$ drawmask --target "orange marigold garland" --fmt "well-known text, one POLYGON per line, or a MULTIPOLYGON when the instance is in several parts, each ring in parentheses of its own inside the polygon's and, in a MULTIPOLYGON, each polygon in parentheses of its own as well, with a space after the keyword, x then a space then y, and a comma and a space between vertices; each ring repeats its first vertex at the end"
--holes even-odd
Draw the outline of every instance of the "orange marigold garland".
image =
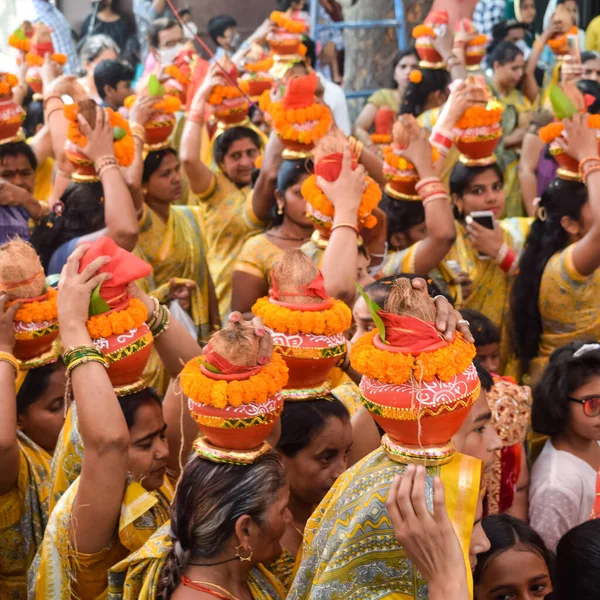
POLYGON ((282 139, 308 145, 313 144, 324 136, 330 128, 332 123, 332 117, 330 109, 326 106, 321 104, 314 104, 306 108, 290 109, 285 109, 282 103, 272 103, 270 106, 270 113, 273 120, 273 125, 282 139), (309 129, 304 129, 300 127, 312 123, 314 125, 309 129))
MULTIPOLYGON (((57 298, 58 292, 49 286, 46 291, 48 297, 46 300, 23 303, 16 313, 14 319, 16 321, 20 321, 24 323, 42 323, 46 321, 52 321, 57 319, 57 298)), ((13 304, 19 300, 8 303, 7 308, 13 304)))
POLYGON ((500 123, 503 111, 501 106, 496 107, 495 105, 487 108, 484 106, 476 105, 470 107, 465 111, 460 119, 456 124, 455 127, 461 129, 469 129, 479 127, 494 125, 500 123))
POLYGON ((293 310, 270 302, 268 298, 259 298, 252 308, 252 312, 255 316, 263 318, 264 325, 280 333, 292 334, 336 335, 344 332, 350 327, 352 319, 351 309, 340 300, 330 299, 333 304, 329 309, 318 311, 293 310))
POLYGON ((164 73, 170 77, 175 80, 183 86, 189 85, 191 78, 191 72, 184 73, 178 66, 174 65, 169 65, 164 69, 164 73))
POLYGON ((374 133, 370 135, 370 137, 371 141, 375 144, 379 145, 390 144, 392 140, 392 138, 391 134, 382 134, 374 133))
POLYGON ((437 36, 433 28, 428 25, 422 24, 413 28, 412 33, 413 38, 428 37, 435 39, 437 36))
POLYGON ((212 379, 203 374, 201 367, 204 363, 204 357, 200 357, 187 363, 180 376, 181 388, 185 395, 196 402, 220 408, 224 408, 229 405, 235 407, 252 403, 263 404, 280 391, 286 385, 288 378, 288 369, 286 363, 280 355, 274 352, 270 362, 261 368, 260 372, 244 380, 225 381, 212 379))
POLYGON ((87 322, 87 328, 92 339, 105 338, 112 335, 120 335, 133 329, 137 329, 144 324, 148 316, 147 309, 141 300, 132 297, 129 301, 129 306, 125 309, 113 312, 105 313, 90 317, 87 322))
MULTIPOLYGON (((371 178, 367 176, 367 188, 363 194, 358 211, 359 225, 371 229, 377 224, 377 218, 371 213, 378 205, 382 196, 382 192, 380 186, 371 178)), ((317 184, 317 179, 315 175, 312 175, 303 182, 301 189, 301 193, 304 199, 319 213, 327 217, 334 217, 334 207, 322 191, 317 184)))
POLYGON ((462 373, 468 368, 476 354, 475 347, 464 340, 463 336, 457 332, 454 341, 446 347, 437 350, 416 355, 390 352, 376 348, 372 342, 378 330, 375 330, 366 334, 353 344, 350 356, 351 366, 357 371, 365 376, 387 384, 401 385, 414 378, 415 381, 431 381, 436 377, 443 381, 450 381, 458 373, 462 373))
POLYGON ((554 37, 547 42, 547 44, 552 51, 556 54, 565 54, 569 51, 567 39, 569 35, 578 35, 578 29, 576 26, 572 26, 566 33, 560 34, 554 37))
POLYGON ((259 61, 253 62, 249 62, 244 65, 244 70, 250 73, 258 74, 261 73, 267 73, 273 67, 274 63, 274 59, 270 56, 265 59, 259 61))
MULTIPOLYGON (((538 137, 548 145, 563 134, 564 126, 562 122, 554 122, 542 127, 538 132, 538 137)), ((590 115, 588 117, 588 128, 593 129, 600 129, 600 115, 590 115)))
POLYGON ((7 95, 11 94, 13 88, 18 85, 18 78, 14 74, 10 73, 3 73, 2 75, 5 81, 0 82, 0 96, 7 95))
MULTIPOLYGON (((135 146, 128 121, 119 113, 108 108, 106 110, 109 116, 112 129, 113 127, 114 141, 113 145, 115 156, 121 167, 127 167, 131 165, 135 156, 135 146)), ((87 143, 87 139, 80 131, 77 116, 79 112, 79 105, 75 103, 63 106, 63 113, 65 117, 69 122, 67 133, 67 138, 73 143, 83 148, 87 143)))
MULTIPOLYGON (((389 146, 383 150, 384 158, 384 162, 398 171, 416 171, 415 167, 412 163, 395 153, 393 147, 389 146)), ((439 157, 439 152, 436 147, 432 147, 432 161, 435 162, 439 157)), ((394 179, 402 180, 404 176, 394 175, 394 179)), ((412 179, 412 176, 408 177, 412 179)))
POLYGON ((270 16, 270 20, 278 26, 283 29, 284 29, 290 33, 302 34, 306 33, 307 28, 304 22, 294 20, 287 17, 285 13, 278 11, 273 11, 270 16))

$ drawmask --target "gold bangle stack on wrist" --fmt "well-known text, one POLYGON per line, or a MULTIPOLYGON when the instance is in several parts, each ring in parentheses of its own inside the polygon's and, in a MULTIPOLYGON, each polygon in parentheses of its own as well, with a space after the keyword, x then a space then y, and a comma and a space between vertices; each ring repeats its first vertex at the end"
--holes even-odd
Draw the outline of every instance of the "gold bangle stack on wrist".
POLYGON ((119 167, 118 161, 114 155, 106 155, 101 157, 95 161, 95 168, 100 178, 110 169, 119 167))
POLYGON ((154 304, 154 311, 147 320, 147 324, 155 340, 157 339, 165 332, 169 329, 171 316, 168 308, 160 303, 156 297, 151 297, 154 304))
POLYGON ((11 364, 15 370, 15 376, 19 374, 21 362, 12 354, 4 351, 0 351, 0 362, 5 362, 11 364))
POLYGON ((98 362, 108 369, 108 360, 100 349, 92 345, 83 345, 70 348, 63 353, 63 360, 66 366, 66 370, 67 378, 69 378, 73 370, 80 365, 92 362, 98 362))

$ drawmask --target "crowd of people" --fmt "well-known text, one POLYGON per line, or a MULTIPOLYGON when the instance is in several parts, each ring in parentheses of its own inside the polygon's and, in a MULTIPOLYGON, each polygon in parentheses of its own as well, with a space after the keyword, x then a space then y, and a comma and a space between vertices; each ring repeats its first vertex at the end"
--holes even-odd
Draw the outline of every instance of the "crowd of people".
MULTIPOLYGON (((0 599, 148 600, 475 599, 592 600, 600 584, 600 303, 600 54, 584 50, 574 0, 553 4, 543 32, 534 35, 535 4, 529 0, 508 1, 499 20, 479 2, 473 19, 453 23, 445 11, 433 11, 413 31, 411 48, 398 54, 390 87, 375 92, 352 124, 343 91, 343 41, 337 35, 311 41, 304 2, 283 0, 243 44, 233 16, 218 15, 208 25, 218 53, 209 57, 195 51, 197 29, 187 8, 175 14, 161 0, 134 2, 138 41, 114 2, 105 0, 84 24, 77 60, 57 39, 57 21, 25 22, 10 36, 16 70, 0 73, 0 571, 0 599)), ((320 19, 342 20, 336 1, 320 2, 320 19)))

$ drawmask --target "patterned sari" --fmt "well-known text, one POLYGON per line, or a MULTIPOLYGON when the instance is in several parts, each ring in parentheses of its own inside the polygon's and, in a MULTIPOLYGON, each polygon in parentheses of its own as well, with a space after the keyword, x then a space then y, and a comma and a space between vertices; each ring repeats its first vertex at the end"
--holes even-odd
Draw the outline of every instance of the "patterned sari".
MULTIPOLYGON (((170 522, 167 522, 151 536, 145 545, 122 561, 111 568, 108 575, 109 581, 108 600, 155 600, 160 578, 160 574, 168 553, 171 549, 172 543, 169 534, 170 522)), ((254 600, 283 600, 286 596, 286 592, 281 583, 261 564, 250 571, 248 585, 254 600)))
POLYGON ((129 554, 141 548, 157 529, 169 520, 169 507, 175 492, 166 477, 163 486, 157 492, 148 492, 138 483, 129 481, 124 494, 117 535, 109 547, 97 554, 87 555, 78 553, 70 540, 71 514, 79 483, 78 478, 57 503, 50 518, 41 547, 29 572, 29 600, 70 600, 74 597, 95 598, 104 597, 108 583, 106 579, 108 569, 129 554))
MULTIPOLYGON (((405 466, 391 461, 380 447, 342 474, 308 521, 304 535, 302 559, 287 600, 323 600, 342 597, 346 600, 412 599, 427 600, 427 585, 397 542, 385 504, 394 477, 404 471, 405 466)), ((468 581, 472 584, 468 559, 468 552, 480 487, 481 461, 457 453, 451 463, 441 467, 427 469, 427 501, 431 508, 433 490, 432 481, 437 474, 444 483, 448 513, 463 549, 468 581)))
POLYGON ((26 599, 27 589, 26 580, 27 572, 42 541, 48 518, 48 498, 49 492, 48 479, 51 457, 47 452, 38 446, 21 432, 17 432, 20 452, 18 477, 16 484, 8 493, 0 497, 0 597, 10 599, 26 599))

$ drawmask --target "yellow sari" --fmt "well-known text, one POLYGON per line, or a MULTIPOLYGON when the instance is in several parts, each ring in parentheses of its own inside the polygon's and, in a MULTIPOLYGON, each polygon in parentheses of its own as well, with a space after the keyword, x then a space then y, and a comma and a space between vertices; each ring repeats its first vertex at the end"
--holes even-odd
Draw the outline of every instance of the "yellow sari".
POLYGON ((244 243, 248 238, 262 231, 265 226, 252 211, 252 199, 249 187, 239 188, 220 171, 215 171, 213 185, 204 194, 190 197, 190 205, 198 205, 200 227, 206 250, 206 257, 215 287, 222 321, 226 322, 231 309, 231 294, 232 276, 235 264, 244 243))
MULTIPOLYGON (((201 230, 201 212, 198 207, 175 205, 171 205, 168 219, 166 224, 149 206, 145 205, 140 221, 140 235, 134 253, 154 267, 152 275, 138 283, 143 290, 155 297, 162 303, 167 302, 172 280, 179 284, 191 282, 195 284, 191 297, 190 317, 198 330, 198 341, 207 341, 212 329, 211 316, 215 322, 217 315, 210 315, 210 298, 209 273, 201 230)), ((153 351, 144 374, 144 379, 148 385, 162 393, 166 391, 169 379, 155 350, 153 351)))
MULTIPOLYGON (((172 547, 172 542, 169 535, 170 522, 167 522, 151 536, 144 546, 110 569, 108 575, 109 581, 108 600, 155 600, 160 578, 161 571, 167 556, 172 547)), ((286 596, 286 592, 281 583, 261 564, 250 571, 248 585, 254 600, 283 600, 286 596)))
MULTIPOLYGON (((341 475, 306 524, 302 550, 303 556, 287 600, 305 600, 323 598, 339 598, 369 600, 390 599, 399 600, 427 598, 427 585, 397 542, 385 504, 394 477, 403 472, 406 467, 390 460, 380 447, 341 475)), ((463 549, 468 582, 472 586, 468 557, 470 541, 480 489, 481 461, 457 453, 450 463, 441 467, 426 469, 429 483, 434 476, 440 476, 445 486, 447 510, 463 549)), ((430 507, 432 500, 432 485, 427 485, 427 500, 430 507)))
POLYGON ((29 572, 30 599, 39 600, 70 600, 74 597, 105 598, 108 584, 106 571, 119 560, 141 548, 157 529, 168 521, 170 504, 175 493, 166 476, 163 485, 157 492, 148 492, 137 482, 129 482, 125 490, 117 535, 109 547, 97 554, 87 555, 78 553, 70 541, 71 515, 79 484, 78 478, 57 503, 50 518, 41 547, 29 572))
POLYGON ((17 432, 20 453, 18 478, 15 487, 0 498, 0 597, 10 599, 27 598, 27 572, 42 541, 48 518, 48 500, 49 492, 48 479, 51 457, 47 452, 38 446, 21 432, 17 432))
POLYGON ((52 514, 55 506, 70 486, 79 476, 81 472, 83 453, 83 442, 78 427, 76 405, 73 401, 68 410, 66 419, 61 430, 52 459, 49 484, 49 507, 48 514, 52 514))
MULTIPOLYGON (((481 259, 468 238, 465 227, 460 221, 456 221, 457 238, 452 248, 440 265, 439 270, 448 284, 451 295, 455 298, 456 308, 467 308, 479 311, 492 321, 501 331, 501 374, 510 374, 505 372, 509 360, 510 320, 510 295, 513 279, 492 260, 481 259), (472 291, 469 297, 463 299, 461 286, 453 284, 457 269, 468 274, 472 282, 472 291)), ((503 230, 505 243, 519 254, 523 248, 532 220, 528 218, 511 218, 498 221, 503 230)))
POLYGON ((596 270, 592 275, 586 277, 578 273, 573 263, 572 256, 574 245, 572 245, 551 257, 544 270, 540 284, 539 307, 542 323, 542 332, 539 348, 539 356, 532 361, 530 369, 532 383, 537 383, 553 351, 562 346, 575 340, 588 340, 596 342, 600 339, 600 319, 598 310, 600 294, 600 271, 596 270))

